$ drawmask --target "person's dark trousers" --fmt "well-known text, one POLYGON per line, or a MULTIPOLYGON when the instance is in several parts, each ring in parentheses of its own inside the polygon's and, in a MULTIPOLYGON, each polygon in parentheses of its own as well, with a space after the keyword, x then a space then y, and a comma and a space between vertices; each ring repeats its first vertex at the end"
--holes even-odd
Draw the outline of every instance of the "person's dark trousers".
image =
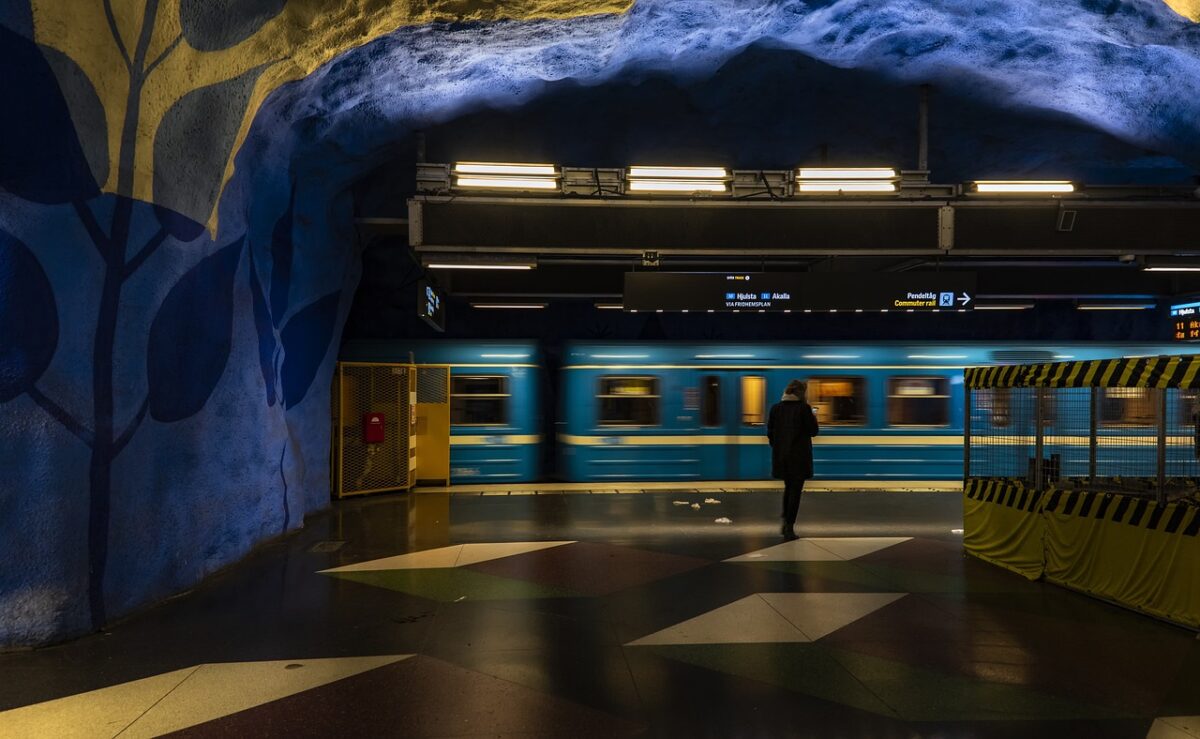
POLYGON ((799 505, 804 485, 804 479, 785 480, 782 517, 783 521, 783 534, 788 535, 793 534, 793 528, 797 518, 799 505))

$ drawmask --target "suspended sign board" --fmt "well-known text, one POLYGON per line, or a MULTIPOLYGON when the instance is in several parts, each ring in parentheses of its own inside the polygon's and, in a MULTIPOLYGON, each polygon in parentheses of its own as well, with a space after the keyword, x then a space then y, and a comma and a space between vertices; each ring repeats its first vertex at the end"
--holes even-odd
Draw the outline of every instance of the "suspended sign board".
POLYGON ((444 294, 432 281, 427 278, 418 281, 417 286, 418 316, 436 330, 442 332, 445 328, 445 307, 444 294))
POLYGON ((775 312, 820 311, 864 311, 928 312, 970 310, 974 308, 975 274, 959 272, 911 272, 892 274, 866 273, 680 273, 632 272, 625 275, 623 306, 626 311, 696 311, 700 312, 767 311, 775 312))
POLYGON ((1185 341, 1200 340, 1200 297, 1193 297, 1184 302, 1171 305, 1169 313, 1172 331, 1172 335, 1175 340, 1185 341))

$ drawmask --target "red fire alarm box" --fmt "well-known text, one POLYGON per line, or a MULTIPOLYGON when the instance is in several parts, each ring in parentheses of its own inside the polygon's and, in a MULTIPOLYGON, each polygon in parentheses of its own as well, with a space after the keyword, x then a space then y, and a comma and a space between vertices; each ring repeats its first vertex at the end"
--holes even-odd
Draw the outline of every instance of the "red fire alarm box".
POLYGON ((363 438, 365 443, 372 444, 383 443, 385 440, 385 415, 377 412, 365 413, 363 419, 363 438))

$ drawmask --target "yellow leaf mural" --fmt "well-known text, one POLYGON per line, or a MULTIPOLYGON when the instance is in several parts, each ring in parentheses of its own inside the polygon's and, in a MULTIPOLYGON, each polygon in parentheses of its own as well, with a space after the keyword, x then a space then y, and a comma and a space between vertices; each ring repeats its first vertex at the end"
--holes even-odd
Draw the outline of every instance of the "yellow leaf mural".
MULTIPOLYGON (((404 26, 446 21, 530 20, 621 13, 630 9, 634 0, 433 0, 401 2, 390 0, 293 0, 285 3, 248 36, 227 47, 203 51, 191 44, 181 24, 181 4, 188 0, 32 0, 36 42, 61 51, 77 63, 94 86, 105 109, 109 163, 107 172, 97 172, 103 190, 154 203, 155 138, 164 117, 186 94, 256 72, 232 146, 222 163, 221 188, 233 174, 233 159, 264 99, 282 84, 302 78, 337 55, 404 26)), ((184 214, 216 229, 216 207, 209 206, 210 212, 184 214)), ((218 9, 232 5, 232 0, 209 0, 218 9)))

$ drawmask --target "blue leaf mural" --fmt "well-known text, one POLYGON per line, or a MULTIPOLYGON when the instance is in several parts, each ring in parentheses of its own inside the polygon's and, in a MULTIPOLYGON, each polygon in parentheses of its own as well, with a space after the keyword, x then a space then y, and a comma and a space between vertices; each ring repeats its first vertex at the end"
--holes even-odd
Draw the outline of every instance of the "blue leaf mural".
POLYGON ((169 291, 151 325, 147 353, 147 370, 150 416, 161 422, 172 422, 190 417, 204 406, 223 374, 231 348, 233 313, 233 287, 244 239, 240 239, 202 260, 185 274, 169 291))
POLYGON ((159 223, 171 236, 180 241, 185 242, 191 241, 199 237, 205 230, 204 224, 197 222, 186 216, 166 207, 154 205, 154 213, 159 223))
POLYGON ((286 4, 287 0, 182 0, 180 4, 180 18, 183 35, 191 46, 201 51, 213 51, 231 47, 255 33, 263 24, 278 14, 286 4))
POLYGON ((276 222, 272 233, 271 252, 272 265, 270 298, 271 312, 276 327, 280 326, 287 311, 290 288, 294 244, 292 231, 295 201, 295 185, 293 184, 289 198, 288 208, 276 222))
POLYGON ((0 71, 0 99, 13 102, 16 106, 0 117, 0 187, 28 200, 41 203, 60 203, 91 197, 98 193, 98 188, 79 140, 67 105, 53 71, 35 43, 0 25, 0 71))
POLYGON ((281 339, 285 353, 281 375, 282 393, 285 408, 292 408, 305 397, 328 350, 335 326, 340 300, 340 289, 318 299, 301 309, 290 319, 281 332, 281 339))
POLYGON ((49 364, 56 350, 59 332, 58 315, 53 289, 45 272, 33 253, 12 235, 0 230, 0 404, 32 389, 49 364))
POLYGON ((254 322, 258 338, 260 368, 266 390, 268 406, 273 406, 276 401, 276 378, 273 363, 277 345, 269 312, 251 248, 248 273, 253 303, 254 322))
POLYGON ((172 209, 198 222, 206 222, 220 190, 224 164, 228 159, 254 86, 264 67, 256 67, 237 77, 189 92, 174 104, 163 117, 154 140, 154 168, 153 184, 154 202, 172 209))

